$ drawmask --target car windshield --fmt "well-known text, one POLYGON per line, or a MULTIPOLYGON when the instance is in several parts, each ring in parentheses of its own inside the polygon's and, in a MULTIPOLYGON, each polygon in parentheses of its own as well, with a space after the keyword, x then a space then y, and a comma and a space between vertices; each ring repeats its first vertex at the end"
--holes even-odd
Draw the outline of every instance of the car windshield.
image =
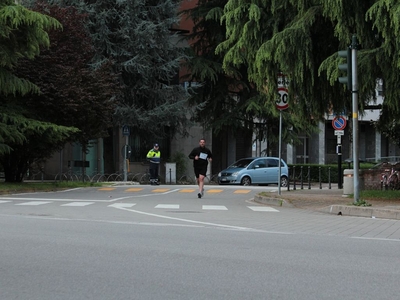
POLYGON ((235 162, 235 163, 229 166, 229 168, 245 168, 255 159, 242 159, 235 162))

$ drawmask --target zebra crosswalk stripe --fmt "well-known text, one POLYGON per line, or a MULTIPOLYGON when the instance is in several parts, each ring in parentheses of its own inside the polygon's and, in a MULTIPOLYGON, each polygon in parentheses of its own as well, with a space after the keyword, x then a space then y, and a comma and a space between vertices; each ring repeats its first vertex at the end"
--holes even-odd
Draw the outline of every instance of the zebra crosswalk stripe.
POLYGON ((34 206, 46 204, 51 203, 53 202, 41 201, 29 201, 31 202, 18 203, 14 205, 27 206, 34 206))
POLYGON ((156 208, 171 209, 179 209, 180 207, 179 205, 175 204, 159 204, 156 206, 154 207, 156 208))
POLYGON ((72 202, 70 203, 63 204, 60 206, 67 206, 78 207, 87 206, 95 203, 93 202, 72 202))
POLYGON ((217 205, 203 205, 202 208, 204 210, 229 210, 225 207, 227 206, 217 205))
POLYGON ((254 211, 263 212, 279 212, 279 210, 277 210, 271 207, 257 206, 248 206, 248 208, 254 211))

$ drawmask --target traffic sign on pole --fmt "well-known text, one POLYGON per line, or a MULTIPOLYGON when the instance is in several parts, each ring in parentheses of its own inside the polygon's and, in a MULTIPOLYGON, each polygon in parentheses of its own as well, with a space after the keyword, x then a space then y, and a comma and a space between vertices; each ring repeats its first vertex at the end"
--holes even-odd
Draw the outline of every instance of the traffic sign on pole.
POLYGON ((285 87, 280 87, 279 86, 278 91, 279 96, 276 102, 276 106, 279 110, 283 110, 287 109, 289 105, 288 104, 288 89, 285 87))
POLYGON ((122 127, 122 132, 123 136, 129 136, 130 134, 130 130, 129 126, 125 125, 122 127))
POLYGON ((338 117, 334 117, 332 121, 332 125, 335 130, 344 130, 344 129, 346 126, 347 121, 346 120, 343 116, 336 116, 338 117))

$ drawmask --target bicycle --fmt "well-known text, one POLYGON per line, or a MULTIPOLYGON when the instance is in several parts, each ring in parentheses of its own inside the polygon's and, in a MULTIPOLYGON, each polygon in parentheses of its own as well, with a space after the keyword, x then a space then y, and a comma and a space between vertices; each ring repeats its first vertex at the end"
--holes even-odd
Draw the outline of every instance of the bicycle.
POLYGON ((392 167, 390 168, 392 169, 386 169, 385 168, 384 173, 381 174, 381 187, 382 191, 383 189, 388 190, 388 189, 393 190, 397 190, 400 188, 399 181, 399 172, 392 167))

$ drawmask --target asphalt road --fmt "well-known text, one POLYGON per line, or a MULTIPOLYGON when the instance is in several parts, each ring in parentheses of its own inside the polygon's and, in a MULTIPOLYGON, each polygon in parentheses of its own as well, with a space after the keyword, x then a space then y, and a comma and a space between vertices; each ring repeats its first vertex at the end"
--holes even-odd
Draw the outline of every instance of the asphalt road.
POLYGON ((272 190, 277 187, 207 187, 204 198, 198 200, 196 186, 122 186, 111 189, 79 189, 62 192, 25 194, 0 197, 0 299, 100 299, 397 299, 400 289, 397 282, 400 274, 399 261, 400 221, 337 216, 290 208, 265 206, 252 202, 252 197, 261 190, 272 190))

